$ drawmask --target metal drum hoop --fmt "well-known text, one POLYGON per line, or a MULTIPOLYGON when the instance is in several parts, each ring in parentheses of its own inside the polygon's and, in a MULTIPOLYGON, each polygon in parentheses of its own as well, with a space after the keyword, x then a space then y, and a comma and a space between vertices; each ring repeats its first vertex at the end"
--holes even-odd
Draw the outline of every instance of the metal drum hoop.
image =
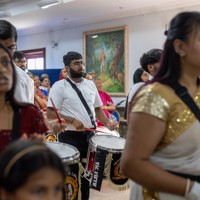
POLYGON ((79 162, 80 160, 80 153, 77 149, 77 148, 69 144, 67 144, 59 142, 46 142, 46 145, 59 156, 64 164, 74 164, 79 162), (57 150, 56 151, 56 146, 59 146, 57 145, 61 145, 66 147, 69 148, 73 149, 76 153, 73 155, 68 155, 65 157, 61 157, 61 156, 57 150))
POLYGON ((108 152, 113 153, 120 153, 124 150, 122 149, 117 149, 104 147, 99 145, 95 143, 92 139, 96 137, 102 137, 113 138, 117 138, 119 140, 123 141, 125 146, 125 139, 123 138, 110 135, 96 135, 90 138, 90 142, 94 150, 98 149, 97 148, 108 151, 108 152))

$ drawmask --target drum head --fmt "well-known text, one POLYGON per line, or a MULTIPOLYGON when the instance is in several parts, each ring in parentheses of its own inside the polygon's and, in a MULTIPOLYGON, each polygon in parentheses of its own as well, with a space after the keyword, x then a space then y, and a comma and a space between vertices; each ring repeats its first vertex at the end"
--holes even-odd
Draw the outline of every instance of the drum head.
POLYGON ((120 137, 117 137, 109 135, 97 135, 93 136, 90 140, 90 143, 94 146, 100 149, 103 149, 108 151, 112 153, 120 152, 119 153, 124 149, 125 143, 125 139, 120 137))
POLYGON ((79 152, 74 146, 67 144, 59 142, 46 142, 46 145, 53 151, 62 159, 63 163, 70 164, 76 163, 79 162, 80 153, 79 152))
POLYGON ((110 135, 118 137, 120 137, 120 134, 115 130, 112 131, 108 129, 109 128, 102 126, 100 126, 96 128, 97 131, 101 131, 96 133, 98 134, 96 135, 110 135))

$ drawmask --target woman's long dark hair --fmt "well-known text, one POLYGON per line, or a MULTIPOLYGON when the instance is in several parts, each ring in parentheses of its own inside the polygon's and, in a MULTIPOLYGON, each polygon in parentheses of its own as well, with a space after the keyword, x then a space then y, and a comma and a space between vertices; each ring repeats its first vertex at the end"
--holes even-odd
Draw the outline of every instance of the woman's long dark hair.
POLYGON ((0 48, 4 50, 8 55, 10 59, 11 66, 13 71, 13 75, 12 76, 13 82, 11 90, 10 89, 7 93, 6 91, 6 101, 9 102, 10 102, 11 106, 14 107, 19 106, 19 102, 18 104, 14 97, 15 92, 15 88, 17 79, 16 70, 12 60, 12 57, 10 53, 7 48, 0 44, 0 48))
POLYGON ((200 13, 198 12, 182 12, 177 15, 171 20, 169 29, 167 32, 167 38, 165 43, 163 52, 160 65, 160 68, 158 72, 152 81, 157 81, 170 86, 172 85, 179 80, 181 74, 180 57, 175 51, 174 48, 173 44, 175 39, 179 39, 183 41, 187 41, 189 34, 193 31, 198 27, 200 26, 200 13))
POLYGON ((141 77, 143 73, 144 70, 142 68, 138 68, 138 70, 137 68, 133 75, 133 83, 135 84, 140 82, 144 82, 143 81, 141 77))

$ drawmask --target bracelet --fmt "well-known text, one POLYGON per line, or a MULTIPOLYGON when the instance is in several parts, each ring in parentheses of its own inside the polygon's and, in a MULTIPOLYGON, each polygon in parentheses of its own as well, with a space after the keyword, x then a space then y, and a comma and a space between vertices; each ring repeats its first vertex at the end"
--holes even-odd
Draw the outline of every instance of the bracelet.
POLYGON ((71 124, 74 122, 75 118, 73 118, 71 122, 71 124))
POLYGON ((185 195, 184 193, 185 198, 189 192, 191 181, 190 183, 190 179, 187 179, 186 182, 185 195))
POLYGON ((199 200, 200 198, 200 184, 196 181, 195 180, 194 184, 191 189, 186 195, 186 198, 189 200, 199 200))

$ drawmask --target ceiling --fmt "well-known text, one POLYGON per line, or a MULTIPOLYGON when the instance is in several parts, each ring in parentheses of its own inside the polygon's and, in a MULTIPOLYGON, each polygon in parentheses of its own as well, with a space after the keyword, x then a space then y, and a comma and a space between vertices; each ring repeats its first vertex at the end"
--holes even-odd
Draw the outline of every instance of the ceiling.
POLYGON ((72 0, 71 2, 67 2, 70 0, 58 0, 60 4, 50 7, 46 9, 41 9, 38 5, 38 3, 44 3, 51 0, 0 0, 0 18, 8 20, 16 26, 20 35, 35 33, 47 30, 53 30, 58 29, 64 27, 72 27, 100 22, 132 16, 168 10, 179 8, 185 9, 189 6, 193 6, 200 5, 200 0, 72 0), (5 17, 6 14, 9 17, 5 17))

